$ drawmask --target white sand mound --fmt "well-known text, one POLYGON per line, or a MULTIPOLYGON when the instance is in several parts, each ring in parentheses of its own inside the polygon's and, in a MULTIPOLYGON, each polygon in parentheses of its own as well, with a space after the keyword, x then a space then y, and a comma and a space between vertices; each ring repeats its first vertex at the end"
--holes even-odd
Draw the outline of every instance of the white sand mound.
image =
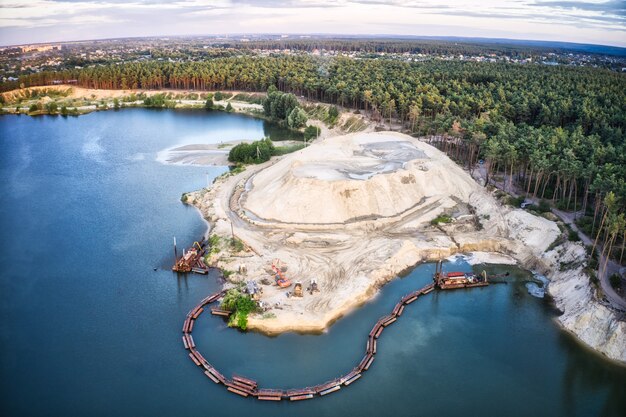
POLYGON ((455 206, 452 196, 467 203, 471 193, 480 187, 453 162, 426 144, 405 135, 388 132, 375 133, 358 133, 332 139, 309 147, 287 157, 253 177, 244 207, 259 218, 289 223, 312 223, 319 224, 338 223, 395 216, 429 199, 435 198, 442 206, 455 206))

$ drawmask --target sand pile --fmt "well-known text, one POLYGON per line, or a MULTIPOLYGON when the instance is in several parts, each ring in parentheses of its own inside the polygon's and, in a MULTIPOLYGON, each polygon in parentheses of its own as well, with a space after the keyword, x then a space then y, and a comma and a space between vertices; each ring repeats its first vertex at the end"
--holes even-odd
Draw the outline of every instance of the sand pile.
POLYGON ((454 163, 430 146, 408 136, 389 132, 375 133, 356 133, 320 143, 288 156, 274 165, 260 172, 250 180, 246 199, 241 205, 258 218, 288 223, 322 224, 347 222, 396 216, 427 201, 438 200, 440 205, 447 207, 455 206, 457 200, 468 201, 470 193, 477 190, 478 185, 454 163))
POLYGON ((532 262, 561 233, 555 223, 517 209, 499 206, 490 192, 473 181, 471 177, 441 152, 429 145, 406 135, 391 132, 357 133, 341 137, 333 137, 277 160, 249 167, 241 174, 222 178, 210 190, 188 194, 188 202, 197 206, 212 225, 212 233, 227 239, 234 235, 249 249, 243 253, 224 253, 212 263, 228 271, 241 271, 241 265, 245 265, 245 272, 234 272, 228 279, 233 282, 256 281, 263 289, 262 300, 272 317, 260 315, 250 317, 249 328, 273 334, 289 331, 320 331, 356 306, 370 299, 385 282, 422 261, 442 259, 456 253, 477 251, 505 253, 522 262, 532 262), (303 298, 287 298, 288 291, 272 284, 274 276, 267 271, 276 258, 287 267, 286 276, 296 282, 301 282, 305 289, 315 280, 320 292, 306 293, 303 298), (444 213, 452 219, 449 223, 434 225, 430 221, 444 213))

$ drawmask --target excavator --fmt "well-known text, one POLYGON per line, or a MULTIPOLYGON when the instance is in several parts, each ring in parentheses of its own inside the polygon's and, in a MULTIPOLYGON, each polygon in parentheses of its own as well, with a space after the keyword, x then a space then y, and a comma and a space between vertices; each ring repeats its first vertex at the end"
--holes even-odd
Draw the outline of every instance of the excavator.
POLYGON ((280 269, 276 264, 276 263, 280 264, 280 261, 279 261, 275 263, 272 263, 272 269, 275 273, 275 281, 278 286, 282 288, 286 288, 290 286, 291 285, 291 281, 283 275, 280 269))

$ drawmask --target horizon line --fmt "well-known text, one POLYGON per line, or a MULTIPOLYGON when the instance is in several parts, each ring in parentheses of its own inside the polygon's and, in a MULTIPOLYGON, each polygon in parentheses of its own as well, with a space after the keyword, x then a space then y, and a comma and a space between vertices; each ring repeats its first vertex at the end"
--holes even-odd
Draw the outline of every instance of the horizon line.
MULTIPOLYGON (((626 51, 626 45, 622 46, 613 44, 606 44, 575 42, 559 40, 516 38, 464 36, 422 35, 406 35, 387 33, 369 34, 351 34, 329 33, 322 32, 314 33, 263 32, 234 32, 230 33, 182 34, 170 35, 150 35, 92 38, 70 40, 44 41, 15 44, 4 44, 0 43, 0 47, 17 47, 28 45, 65 44, 91 42, 97 42, 130 39, 163 38, 221 37, 242 36, 300 36, 341 38, 344 37, 360 39, 390 39, 417 40, 421 39, 448 40, 457 40, 463 43, 472 43, 472 41, 499 41, 520 43, 522 45, 526 42, 539 42, 549 44, 553 43, 576 46, 592 46, 610 48, 626 51)), ((550 46, 546 45, 538 47, 548 48, 550 46)))

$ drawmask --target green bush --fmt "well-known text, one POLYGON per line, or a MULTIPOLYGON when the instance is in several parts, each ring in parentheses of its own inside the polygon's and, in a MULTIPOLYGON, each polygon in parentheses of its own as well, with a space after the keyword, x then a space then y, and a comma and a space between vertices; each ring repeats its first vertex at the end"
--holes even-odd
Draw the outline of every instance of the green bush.
POLYGON ((440 223, 449 223, 453 220, 452 219, 449 215, 440 215, 435 218, 436 219, 431 220, 431 225, 437 225, 440 223))
POLYGON ((578 233, 576 231, 572 230, 570 230, 568 234, 568 240, 574 242, 579 241, 581 240, 578 233))
POLYGON ((216 101, 220 101, 224 99, 224 96, 222 92, 219 91, 214 94, 214 97, 216 101))
POLYGON ((236 238, 232 238, 230 241, 230 245, 232 249, 236 252, 240 252, 244 250, 244 245, 242 241, 236 238))
POLYGON ((617 289, 621 284, 621 278, 619 274, 615 273, 609 277, 609 281, 611 285, 614 289, 617 289))
POLYGON ((538 207, 538 211, 542 213, 548 212, 552 211, 550 209, 550 205, 548 201, 542 199, 539 203, 538 207))
POLYGON ((166 106, 166 99, 165 94, 161 93, 157 94, 155 94, 151 96, 148 96, 144 98, 143 102, 146 107, 155 108, 162 108, 166 106))
POLYGON ((286 122, 293 110, 299 106, 296 96, 290 93, 286 94, 279 91, 275 88, 269 87, 267 95, 263 102, 264 114, 273 120, 281 122, 286 122))
POLYGON ((305 128, 304 133, 304 139, 308 141, 312 139, 317 138, 321 130, 321 129, 315 126, 311 125, 310 125, 305 128))
POLYGON ((223 299, 221 305, 223 309, 231 311, 232 313, 229 319, 228 325, 231 327, 238 327, 243 330, 247 330, 247 321, 249 313, 257 311, 257 303, 248 295, 243 293, 239 290, 234 288, 228 290, 223 299))
POLYGON ((337 107, 335 106, 331 106, 328 111, 328 123, 333 124, 337 119, 339 115, 339 111, 337 107))
POLYGON ((526 200, 525 199, 523 196, 517 197, 509 196, 507 199, 507 204, 517 208, 520 208, 522 203, 526 200))
POLYGON ((261 163, 269 160, 274 155, 275 149, 273 144, 269 138, 268 138, 250 143, 242 143, 237 145, 230 150, 228 158, 229 162, 250 163, 261 163))
POLYGON ((298 129, 306 125, 307 119, 307 115, 305 111, 299 107, 295 107, 289 114, 287 120, 289 127, 293 129, 298 129))

